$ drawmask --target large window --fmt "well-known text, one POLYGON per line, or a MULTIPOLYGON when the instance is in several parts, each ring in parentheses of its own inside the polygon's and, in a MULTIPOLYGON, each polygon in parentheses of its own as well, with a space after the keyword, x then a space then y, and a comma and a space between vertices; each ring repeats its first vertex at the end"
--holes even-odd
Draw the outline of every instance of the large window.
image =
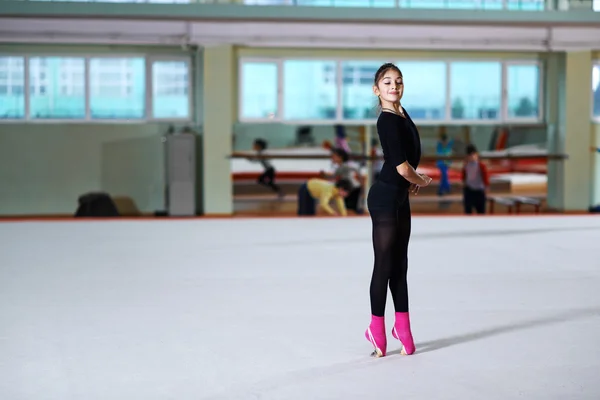
POLYGON ((438 9, 471 9, 494 10, 499 10, 504 8, 503 0, 487 0, 485 1, 473 0, 399 0, 399 4, 401 8, 407 8, 438 9))
MULTIPOLYGON (((349 7, 388 8, 397 7, 419 9, 471 9, 494 10, 508 9, 513 10, 542 11, 545 7, 544 0, 486 0, 484 1, 478 0, 377 0, 242 0, 245 5, 288 5, 326 7, 349 7)), ((172 2, 175 0, 158 0, 172 2)), ((599 0, 592 0, 596 2, 599 0)))
POLYGON ((84 58, 32 57, 29 61, 30 115, 31 119, 82 119, 86 117, 85 94, 85 62, 84 58))
POLYGON ((404 88, 404 94, 402 100, 403 107, 407 110, 412 119, 421 120, 443 120, 446 118, 447 66, 446 62, 431 62, 425 61, 421 62, 401 61, 397 64, 403 74, 404 88))
POLYGON ((153 56, 150 60, 143 56, 133 57, 107 56, 40 56, 36 55, 16 56, 1 54, 0 59, 0 120, 21 119, 39 121, 53 121, 75 120, 80 121, 103 120, 121 120, 142 121, 155 119, 166 120, 189 120, 191 116, 191 98, 190 59, 186 57, 153 56))
POLYGON ((593 102, 593 112, 594 118, 600 120, 600 63, 594 65, 592 72, 592 80, 593 102))
POLYGON ((507 69, 507 102, 508 118, 513 119, 527 118, 531 119, 535 119, 539 117, 540 105, 540 70, 538 64, 525 65, 514 65, 508 64, 507 69))
POLYGON ((145 90, 146 86, 145 77, 145 58, 91 58, 90 63, 90 111, 92 119, 142 119, 145 114, 145 90))
POLYGON ((473 120, 492 120, 499 119, 501 114, 502 63, 498 62, 451 62, 450 85, 451 113, 452 119, 473 120))
MULTIPOLYGON (((395 60, 395 64, 402 70, 405 85, 402 103, 413 119, 423 123, 467 123, 471 122, 492 123, 507 121, 532 123, 541 120, 541 64, 534 61, 489 61, 395 60)), ((263 61, 240 59, 240 120, 245 122, 270 120, 278 122, 285 121, 307 122, 318 121, 334 123, 347 122, 363 123, 374 120, 378 114, 378 103, 372 89, 375 73, 386 60, 292 60, 280 59, 263 61)))
POLYGON ((240 114, 242 119, 253 119, 257 120, 274 118, 278 112, 278 64, 275 62, 261 62, 249 61, 241 64, 240 84, 240 114))
POLYGON ((189 106, 189 64, 185 61, 157 61, 152 63, 153 95, 152 99, 153 109, 153 116, 156 118, 168 118, 173 119, 188 118, 190 113, 189 106))
POLYGON ((284 88, 283 92, 284 120, 331 120, 336 119, 337 103, 337 92, 336 71, 337 63, 333 61, 293 60, 286 60, 283 65, 284 88))
POLYGON ((11 119, 24 118, 25 114, 25 65, 23 57, 4 57, 0 56, 0 119, 11 119))

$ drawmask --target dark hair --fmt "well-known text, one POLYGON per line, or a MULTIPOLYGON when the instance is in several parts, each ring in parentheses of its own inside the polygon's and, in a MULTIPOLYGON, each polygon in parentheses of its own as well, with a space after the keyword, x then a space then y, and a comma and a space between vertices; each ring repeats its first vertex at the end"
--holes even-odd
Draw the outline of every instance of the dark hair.
MULTIPOLYGON (((401 77, 403 76, 401 70, 395 64, 391 63, 386 63, 381 66, 380 67, 377 71, 374 78, 374 85, 377 86, 379 82, 383 77, 388 70, 394 70, 399 73, 401 77)), ((381 101, 378 97, 378 102, 380 108, 381 106, 381 101)))
POLYGON ((466 154, 469 155, 473 155, 471 154, 477 153, 477 149, 475 145, 471 144, 468 144, 466 148, 466 154))
POLYGON ((335 186, 339 189, 349 192, 352 190, 353 186, 351 181, 347 179, 340 179, 340 180, 336 182, 335 186))
POLYGON ((347 152, 343 149, 339 148, 334 148, 331 153, 340 157, 344 163, 348 161, 349 160, 349 156, 347 152))
POLYGON ((261 150, 265 150, 267 147, 267 142, 263 139, 259 138, 254 140, 254 145, 258 146, 261 150))

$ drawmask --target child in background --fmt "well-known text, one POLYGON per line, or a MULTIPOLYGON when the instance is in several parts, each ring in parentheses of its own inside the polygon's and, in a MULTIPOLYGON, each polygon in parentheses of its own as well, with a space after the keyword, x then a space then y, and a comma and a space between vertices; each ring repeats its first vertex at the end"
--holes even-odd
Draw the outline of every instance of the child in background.
POLYGON ((342 125, 335 125, 335 148, 339 148, 344 150, 349 154, 353 153, 348 143, 347 136, 345 131, 345 127, 342 125))
POLYGON ((347 197, 353 185, 348 180, 341 180, 335 183, 330 182, 326 180, 317 178, 309 179, 309 181, 301 186, 298 192, 298 215, 316 215, 316 201, 318 201, 321 209, 330 215, 336 215, 347 216, 347 212, 343 198, 347 197), (338 212, 335 211, 329 204, 332 199, 336 202, 338 212))
POLYGON ((486 202, 486 196, 489 186, 489 176, 487 168, 480 160, 476 147, 471 144, 466 147, 467 158, 462 170, 463 192, 463 199, 464 209, 466 214, 472 214, 473 207, 478 214, 485 214, 486 202))
MULTIPOLYGON (((283 197, 284 193, 279 186, 275 184, 275 179, 276 173, 275 169, 269 160, 264 158, 258 159, 249 158, 250 161, 257 161, 261 163, 264 169, 264 171, 258 178, 257 182, 270 188, 275 192, 278 193, 279 197, 283 197)), ((253 147, 254 151, 256 151, 258 156, 262 156, 264 151, 268 146, 267 142, 263 139, 258 138, 254 140, 253 147)))
POLYGON ((347 197, 345 197, 345 203, 346 209, 355 211, 358 214, 362 214, 363 212, 360 202, 360 197, 362 192, 361 177, 359 171, 359 167, 349 161, 349 155, 345 150, 338 148, 332 149, 332 162, 335 168, 332 174, 321 171, 321 177, 336 182, 342 180, 346 180, 350 182, 352 186, 347 197))
MULTIPOLYGON (((442 196, 451 192, 451 188, 449 180, 448 171, 449 167, 451 163, 449 160, 437 160, 436 164, 440 172, 440 183, 438 191, 438 195, 442 196)), ((447 133, 442 132, 436 147, 436 155, 443 156, 452 156, 452 151, 453 141, 448 139, 447 133)))

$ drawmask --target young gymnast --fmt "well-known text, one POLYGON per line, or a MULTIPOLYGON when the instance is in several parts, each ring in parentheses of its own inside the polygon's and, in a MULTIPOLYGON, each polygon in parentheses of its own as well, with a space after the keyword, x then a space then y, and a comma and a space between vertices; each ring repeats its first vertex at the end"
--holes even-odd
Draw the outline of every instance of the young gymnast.
POLYGON ((349 155, 344 149, 336 148, 330 151, 332 151, 331 159, 335 169, 332 174, 321 171, 321 177, 325 179, 336 181, 345 180, 349 181, 353 185, 348 195, 345 199, 345 205, 347 210, 352 210, 358 214, 362 214, 363 212, 362 206, 360 203, 360 199, 362 192, 362 179, 358 166, 354 165, 350 162, 349 155))
POLYGON ((347 216, 347 212, 344 201, 352 188, 352 184, 347 180, 343 179, 333 183, 323 179, 316 178, 312 178, 300 187, 298 193, 298 210, 297 214, 300 216, 309 215, 316 215, 317 209, 316 207, 317 201, 321 209, 329 215, 340 216, 347 216), (335 200, 337 207, 337 213, 329 204, 331 200, 335 200))
POLYGON ((388 284, 392 295, 395 311, 395 323, 391 333, 402 345, 402 354, 409 355, 414 353, 415 349, 410 324, 407 277, 408 261, 408 248, 411 229, 411 213, 409 199, 409 192, 416 194, 420 188, 430 184, 432 178, 416 172, 421 156, 421 145, 418 130, 406 111, 400 104, 404 88, 403 76, 398 67, 390 63, 381 66, 375 76, 373 91, 378 97, 381 110, 377 123, 378 135, 384 155, 384 163, 378 178, 369 191, 367 201, 372 223, 372 236, 374 252, 374 264, 370 287, 371 323, 364 334, 374 347, 373 355, 379 357, 386 356, 387 341, 384 317, 388 284))
MULTIPOLYGON (((448 172, 451 162, 448 160, 439 160, 435 163, 440 171, 440 184, 438 190, 438 195, 442 196, 451 192, 451 187, 449 179, 448 172)), ((436 148, 436 155, 444 156, 448 156, 452 155, 453 145, 453 140, 448 138, 447 134, 444 132, 442 132, 437 143, 436 148)))
POLYGON ((335 125, 335 147, 338 148, 342 149, 348 153, 349 154, 353 153, 352 152, 352 151, 348 142, 348 141, 344 126, 337 124, 339 125, 335 125))
MULTIPOLYGON (((275 179, 276 173, 275 169, 269 160, 265 158, 259 159, 249 158, 250 161, 257 161, 261 163, 264 169, 263 173, 258 177, 257 182, 261 184, 270 188, 280 196, 278 197, 283 197, 284 194, 280 187, 275 183, 275 179)), ((260 156, 264 154, 264 151, 267 147, 267 142, 263 139, 255 139, 253 146, 254 151, 256 151, 257 155, 260 156)))
POLYGON ((462 172, 463 192, 463 202, 465 214, 472 214, 474 208, 478 214, 485 214, 486 208, 487 193, 489 192, 490 182, 489 172, 485 164, 479 159, 479 155, 475 146, 471 144, 466 147, 467 157, 463 166, 462 172))

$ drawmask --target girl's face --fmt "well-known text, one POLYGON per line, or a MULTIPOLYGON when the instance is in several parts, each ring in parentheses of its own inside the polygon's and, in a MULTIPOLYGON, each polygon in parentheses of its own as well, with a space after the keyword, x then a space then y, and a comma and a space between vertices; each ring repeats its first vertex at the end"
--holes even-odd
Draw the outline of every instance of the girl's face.
POLYGON ((332 162, 336 164, 342 164, 342 160, 340 156, 336 154, 333 154, 332 157, 332 162))
POLYGON ((396 70, 390 67, 383 75, 377 84, 373 89, 375 94, 380 98, 382 107, 385 108, 394 108, 393 105, 399 103, 403 95, 404 88, 402 75, 396 70))

